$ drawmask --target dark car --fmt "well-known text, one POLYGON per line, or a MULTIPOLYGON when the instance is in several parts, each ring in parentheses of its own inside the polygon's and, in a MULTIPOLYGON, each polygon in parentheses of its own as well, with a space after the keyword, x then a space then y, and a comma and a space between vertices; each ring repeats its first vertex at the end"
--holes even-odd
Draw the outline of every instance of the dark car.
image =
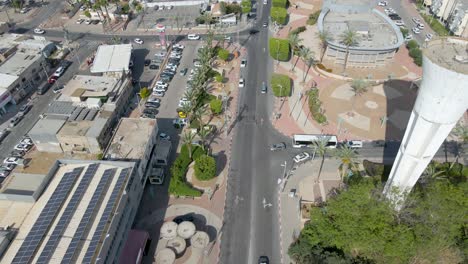
POLYGON ((266 82, 262 82, 261 93, 267 93, 267 87, 265 83, 266 82))
POLYGON ((154 70, 158 70, 159 69, 159 65, 153 64, 152 63, 149 67, 149 69, 154 70))
POLYGON ((181 70, 180 73, 181 76, 185 76, 187 74, 188 70, 188 68, 185 68, 181 70))
POLYGON ((46 93, 49 89, 51 86, 51 84, 49 83, 47 83, 37 89, 37 94, 42 95, 46 93))
POLYGON ((0 132, 0 142, 3 141, 10 132, 10 130, 4 129, 4 130, 0 132))
POLYGON ((15 157, 21 158, 26 154, 25 151, 19 150, 13 150, 10 154, 10 156, 15 157))
POLYGON ((286 149, 286 144, 283 142, 279 143, 278 143, 271 145, 270 150, 273 151, 280 151, 286 149))
POLYGON ((143 110, 143 114, 156 115, 158 112, 156 109, 150 108, 146 108, 143 110))
POLYGON ((194 220, 193 214, 185 214, 187 215, 178 216, 173 219, 173 222, 177 223, 178 224, 179 224, 185 221, 193 222, 194 220))
POLYGON ((253 35, 258 33, 260 31, 256 29, 253 29, 249 31, 249 34, 253 35))
POLYGON ((167 61, 171 64, 178 65, 180 64, 180 61, 181 60, 172 58, 167 61))
POLYGON ((146 59, 145 61, 144 59, 144 64, 145 66, 149 66, 151 64, 151 60, 150 59, 146 59))
POLYGON ((162 75, 161 74, 160 80, 164 81, 165 82, 170 82, 172 79, 170 76, 162 75))
POLYGON ((269 264, 269 258, 266 256, 260 256, 258 262, 258 264, 269 264))
POLYGON ((92 24, 96 25, 99 24, 100 20, 92 20, 91 23, 92 24))
POLYGON ((391 16, 389 17, 393 20, 400 20, 403 19, 399 16, 391 16))
POLYGON ((145 107, 150 108, 159 108, 160 104, 159 103, 151 102, 146 102, 145 105, 145 107))
POLYGON ((30 111, 32 107, 32 105, 28 104, 23 105, 19 110, 19 113, 23 115, 24 115, 30 111))

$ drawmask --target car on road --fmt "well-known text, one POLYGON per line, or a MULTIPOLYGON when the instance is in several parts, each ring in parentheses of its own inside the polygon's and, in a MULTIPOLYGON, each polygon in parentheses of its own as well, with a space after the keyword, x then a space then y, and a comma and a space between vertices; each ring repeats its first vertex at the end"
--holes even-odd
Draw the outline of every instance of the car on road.
POLYGON ((46 32, 44 30, 37 28, 35 28, 33 32, 36 34, 43 34, 46 32))
POLYGON ((258 262, 258 264, 269 264, 269 258, 266 256, 260 256, 258 262))
POLYGON ((262 26, 265 28, 268 27, 268 22, 263 22, 262 26))
POLYGON ((241 78, 240 77, 238 87, 241 88, 245 87, 244 86, 244 80, 245 79, 241 78))
POLYGON ((20 143, 16 145, 15 145, 14 149, 16 150, 27 151, 31 148, 31 145, 26 144, 22 144, 20 143))
POLYGON ((413 29, 412 27, 412 31, 416 34, 419 34, 421 32, 419 28, 418 27, 414 27, 413 29))
POLYGON ((63 66, 61 66, 57 68, 53 75, 54 76, 61 77, 65 70, 65 67, 63 66))
POLYGON ((286 144, 283 142, 279 143, 277 143, 270 146, 270 150, 273 151, 278 151, 286 149, 286 144))
POLYGON ((17 115, 15 116, 10 120, 9 127, 15 127, 23 118, 23 116, 21 115, 17 115))
POLYGON ((359 140, 348 140, 350 141, 346 141, 345 143, 348 147, 353 149, 362 148, 363 146, 363 142, 359 140))
POLYGON ((165 92, 158 91, 154 91, 152 94, 153 96, 160 97, 164 97, 165 93, 165 92))
POLYGON ((140 45, 144 43, 144 41, 142 39, 136 38, 134 40, 135 43, 140 44, 140 45))
POLYGON ((149 66, 151 64, 151 60, 149 59, 145 59, 144 62, 144 66, 149 66))
POLYGON ((393 15, 389 16, 391 20, 401 20, 402 18, 398 15, 393 15))
POLYGON ((425 37, 425 41, 429 41, 433 38, 433 34, 429 33, 427 33, 425 37))
POLYGON ((199 40, 200 38, 200 36, 195 34, 188 34, 187 37, 188 40, 199 40))
POLYGON ((163 140, 170 141, 170 139, 171 139, 169 135, 165 133, 160 133, 159 136, 160 139, 163 140))
POLYGON ((187 74, 188 70, 188 68, 185 68, 180 71, 180 76, 185 76, 187 74))
POLYGON ((4 140, 8 135, 10 132, 10 130, 8 129, 3 129, 0 133, 0 142, 4 140))
POLYGON ((20 159, 17 157, 8 157, 4 159, 3 164, 13 164, 18 165, 20 159))
POLYGON ((48 82, 46 83, 42 86, 41 86, 37 89, 37 93, 38 95, 42 95, 46 93, 48 91, 52 84, 48 82))
POLYGON ((96 25, 102 22, 99 20, 91 20, 91 24, 96 25))
POLYGON ((256 29, 251 29, 249 32, 250 35, 253 35, 258 33, 260 31, 256 29))
POLYGON ((78 20, 77 18, 76 24, 82 24, 85 20, 81 18, 79 18, 78 20))
POLYGON ((261 93, 265 94, 266 92, 267 94, 267 86, 265 82, 262 82, 261 91, 261 93))
POLYGON ((242 59, 241 62, 240 66, 241 68, 246 67, 247 61, 247 59, 242 59))
POLYGON ((49 77, 48 82, 50 84, 54 84, 57 80, 59 77, 55 75, 53 75, 49 77))
POLYGON ((311 156, 310 155, 308 152, 303 152, 299 154, 298 154, 293 158, 294 162, 299 163, 307 160, 310 159, 311 156))
POLYGON ((195 220, 193 214, 189 213, 189 214, 178 216, 173 219, 173 223, 174 222, 177 224, 179 224, 186 221, 191 222, 193 222, 195 220))
POLYGON ((20 12, 22 14, 23 14, 27 13, 30 9, 26 7, 25 7, 21 9, 20 12))
POLYGON ((24 116, 25 115, 31 110, 32 106, 31 104, 26 104, 22 106, 19 110, 18 114, 20 114, 24 116))
POLYGON ((388 2, 386 1, 380 1, 378 4, 378 6, 387 6, 388 4, 388 2))

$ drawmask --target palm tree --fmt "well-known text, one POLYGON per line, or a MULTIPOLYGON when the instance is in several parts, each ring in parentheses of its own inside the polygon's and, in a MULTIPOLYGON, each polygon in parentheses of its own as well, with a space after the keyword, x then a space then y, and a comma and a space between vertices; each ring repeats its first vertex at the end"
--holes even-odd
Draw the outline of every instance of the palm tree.
POLYGON ((185 132, 183 135, 182 140, 183 144, 186 144, 189 152, 189 157, 191 160, 192 156, 192 144, 194 137, 195 139, 195 134, 190 132, 185 132))
POLYGON ((341 176, 340 174, 342 181, 345 174, 346 172, 355 168, 357 168, 356 167, 358 163, 356 159, 357 159, 357 155, 355 151, 347 145, 344 145, 344 146, 336 150, 334 154, 335 158, 339 159, 341 162, 339 169, 341 172, 341 176))
MULTIPOLYGON (((302 41, 303 40, 299 38, 298 34, 291 34, 288 38, 289 44, 292 50, 292 57, 294 57, 294 53, 297 48, 302 41)), ((295 63, 291 69, 292 70, 293 70, 295 66, 295 63)))
POLYGON ((346 53, 344 63, 344 67, 343 71, 345 71, 347 64, 349 53, 349 47, 355 46, 357 45, 359 41, 359 37, 356 31, 351 31, 353 30, 347 29, 340 37, 340 42, 346 46, 346 53))
POLYGON ((307 69, 308 70, 304 71, 303 76, 303 82, 305 82, 307 76, 309 71, 312 66, 316 62, 314 57, 312 56, 308 57, 305 58, 305 63, 307 67, 307 69))
POLYGON ((199 129, 203 129, 202 128, 204 125, 202 120, 203 116, 204 116, 208 113, 208 109, 207 109, 206 105, 204 105, 200 107, 196 108, 192 115, 194 120, 197 120, 199 124, 199 129))
POLYGON ((211 13, 207 12, 205 12, 202 16, 202 17, 205 22, 205 24, 208 24, 209 28, 210 31, 211 29, 211 24, 214 20, 214 19, 211 13))
MULTIPOLYGON (((313 58, 314 54, 314 53, 310 48, 304 47, 299 50, 299 56, 302 60, 304 63, 304 64, 308 66, 307 63, 308 63, 310 58, 313 58)), ((303 71, 303 81, 305 81, 305 76, 308 71, 310 67, 303 71)))
POLYGON ((322 31, 317 33, 317 35, 321 42, 321 48, 320 63, 322 63, 323 58, 329 41, 333 40, 332 39, 330 34, 329 31, 325 30, 322 31))
POLYGON ((357 97, 362 95, 368 91, 368 89, 369 83, 366 81, 362 79, 353 79, 351 84, 351 88, 353 92, 354 96, 353 95, 352 112, 354 112, 354 110, 356 99, 357 97))
POLYGON ((318 174, 317 181, 319 181, 320 177, 324 162, 326 152, 327 148, 328 138, 322 138, 321 140, 315 141, 313 143, 315 148, 315 152, 322 158, 318 174))
POLYGON ((204 126, 201 126, 197 133, 200 138, 200 139, 202 143, 202 148, 205 152, 205 145, 206 139, 208 136, 210 132, 210 130, 209 129, 205 129, 204 126))
POLYGON ((428 180, 430 180, 447 179, 447 175, 445 175, 443 174, 447 171, 437 169, 437 164, 434 162, 430 162, 426 168, 424 172, 424 177, 425 175, 428 180))
POLYGON ((452 133, 454 136, 458 138, 460 142, 457 142, 458 151, 456 152, 456 156, 455 160, 453 164, 457 163, 460 156, 464 153, 464 149, 463 146, 468 143, 468 127, 463 125, 459 123, 453 128, 452 133))

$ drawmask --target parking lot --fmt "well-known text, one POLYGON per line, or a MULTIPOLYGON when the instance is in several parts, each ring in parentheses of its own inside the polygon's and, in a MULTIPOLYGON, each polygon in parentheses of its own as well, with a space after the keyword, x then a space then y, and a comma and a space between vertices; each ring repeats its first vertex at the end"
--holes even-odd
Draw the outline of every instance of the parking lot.
POLYGON ((137 19, 138 23, 138 28, 145 29, 154 28, 156 24, 162 24, 168 28, 189 28, 196 25, 195 23, 195 19, 200 16, 200 7, 197 5, 193 6, 177 6, 170 9, 163 9, 159 8, 151 7, 146 9, 144 14, 140 15, 137 19))

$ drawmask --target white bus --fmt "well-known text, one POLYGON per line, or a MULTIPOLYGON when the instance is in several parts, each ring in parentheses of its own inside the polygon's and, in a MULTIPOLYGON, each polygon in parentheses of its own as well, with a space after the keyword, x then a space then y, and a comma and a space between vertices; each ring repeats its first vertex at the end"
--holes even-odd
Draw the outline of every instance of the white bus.
POLYGON ((330 148, 336 148, 338 143, 337 137, 334 135, 325 135, 303 134, 295 134, 297 135, 293 135, 293 139, 292 146, 295 148, 299 148, 314 147, 313 142, 322 140, 326 140, 327 142, 327 147, 330 148))

